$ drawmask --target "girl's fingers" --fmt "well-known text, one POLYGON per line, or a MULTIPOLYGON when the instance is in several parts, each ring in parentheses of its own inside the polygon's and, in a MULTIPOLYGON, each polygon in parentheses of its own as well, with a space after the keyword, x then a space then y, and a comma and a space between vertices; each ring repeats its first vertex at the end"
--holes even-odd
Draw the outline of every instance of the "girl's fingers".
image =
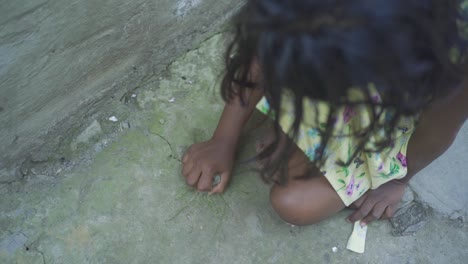
POLYGON ((375 204, 375 202, 374 202, 369 199, 365 199, 365 200, 360 206, 358 210, 357 210, 352 214, 348 217, 348 220, 353 223, 362 219, 368 215, 371 211, 375 204))
POLYGON ((395 211, 395 207, 397 206, 388 206, 384 212, 383 215, 383 219, 388 219, 393 217, 395 211))
POLYGON ((220 181, 217 185, 213 187, 209 194, 220 193, 224 192, 225 189, 230 178, 230 176, 231 172, 226 172, 220 175, 220 181))
POLYGON ((188 177, 190 172, 192 171, 193 165, 195 163, 191 162, 186 162, 184 163, 183 164, 182 171, 182 175, 187 178, 188 177))
POLYGON ((190 152, 191 154, 193 145, 189 147, 185 152, 182 158, 182 162, 185 163, 189 160, 190 152))
POLYGON ((202 174, 198 182, 197 188, 199 191, 206 192, 211 190, 212 186, 212 182, 214 177, 215 171, 212 169, 205 169, 202 173, 202 174))
POLYGON ((196 185, 201 175, 201 171, 198 169, 196 168, 192 170, 189 173, 188 177, 186 179, 187 184, 193 187, 196 185))
POLYGON ((367 192, 358 199, 354 202, 353 202, 351 206, 352 206, 356 209, 359 209, 367 196, 367 192))
POLYGON ((366 217, 361 220, 361 224, 364 225, 366 225, 372 221, 376 220, 381 219, 382 216, 387 207, 387 205, 382 203, 377 203, 366 217))

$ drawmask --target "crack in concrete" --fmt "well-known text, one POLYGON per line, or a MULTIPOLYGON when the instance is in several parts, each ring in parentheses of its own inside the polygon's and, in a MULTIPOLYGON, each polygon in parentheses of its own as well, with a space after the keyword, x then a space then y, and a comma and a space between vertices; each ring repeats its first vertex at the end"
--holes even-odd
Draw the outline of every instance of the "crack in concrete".
POLYGON ((46 260, 44 254, 45 253, 41 251, 36 249, 36 253, 37 252, 41 255, 43 262, 43 264, 46 264, 46 260))
POLYGON ((0 187, 5 188, 9 187, 14 184, 17 183, 25 182, 26 178, 24 175, 19 178, 19 177, 16 179, 10 181, 6 180, 8 181, 0 181, 0 187))
POLYGON ((46 261, 44 252, 39 250, 36 248, 30 248, 25 245, 25 246, 27 249, 27 251, 32 252, 34 252, 40 254, 42 259, 43 264, 44 264, 48 263, 46 261))
POLYGON ((25 249, 30 252, 32 252, 40 254, 42 259, 43 264, 46 264, 47 262, 45 257, 45 253, 41 250, 38 249, 38 244, 41 239, 43 235, 43 232, 37 239, 32 242, 28 244, 24 244, 25 249))
POLYGON ((182 163, 182 160, 176 156, 176 152, 175 152, 173 147, 171 143, 163 136, 159 134, 155 133, 153 134, 157 136, 160 138, 168 145, 171 150, 171 154, 170 157, 171 158, 181 163, 182 163))

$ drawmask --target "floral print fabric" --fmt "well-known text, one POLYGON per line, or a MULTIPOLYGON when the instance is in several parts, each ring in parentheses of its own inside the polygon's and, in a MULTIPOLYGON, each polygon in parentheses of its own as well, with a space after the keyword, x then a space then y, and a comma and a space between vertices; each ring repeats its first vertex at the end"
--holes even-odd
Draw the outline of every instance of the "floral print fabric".
MULTIPOLYGON (((405 117, 401 119, 394 134, 395 140, 391 146, 377 153, 361 153, 347 166, 336 165, 338 161, 346 162, 351 158, 359 142, 354 138, 346 135, 352 134, 370 124, 370 110, 364 106, 347 106, 340 110, 334 121, 334 136, 330 139, 324 152, 325 162, 320 169, 347 207, 370 189, 374 189, 391 180, 403 178, 407 172, 406 152, 409 139, 414 131, 415 118, 405 117)), ((314 160, 320 145, 321 140, 319 128, 324 126, 330 107, 324 102, 303 98, 304 117, 300 125, 298 138, 295 143, 301 148, 310 160, 314 160)), ((282 97, 281 108, 279 115, 279 122, 284 132, 288 133, 291 129, 294 118, 294 110, 293 97, 290 92, 285 92, 282 97)), ((256 107, 260 112, 271 115, 267 98, 262 98, 256 107)), ((358 89, 351 89, 349 95, 350 99, 358 100, 363 96, 358 89)), ((373 100, 380 101, 380 97, 373 85, 368 85, 373 100)), ((366 147, 372 147, 373 142, 383 136, 383 132, 372 136, 366 147)), ((383 114, 382 122, 389 117, 390 113, 383 114)))

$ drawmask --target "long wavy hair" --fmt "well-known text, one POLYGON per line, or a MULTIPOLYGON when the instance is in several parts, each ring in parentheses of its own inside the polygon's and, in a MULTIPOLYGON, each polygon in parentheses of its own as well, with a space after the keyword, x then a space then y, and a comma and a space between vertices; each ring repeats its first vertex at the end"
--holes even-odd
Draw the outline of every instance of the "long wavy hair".
MULTIPOLYGON (((333 136, 334 121, 339 109, 346 106, 365 105, 370 109, 371 123, 350 136, 356 138, 359 143, 351 159, 341 163, 348 164, 360 153, 380 151, 393 143, 392 135, 401 117, 416 116, 434 99, 446 95, 462 81, 464 71, 466 43, 460 32, 466 31, 466 19, 462 14, 459 0, 249 0, 232 20, 234 33, 225 55, 225 72, 221 87, 221 93, 225 102, 239 96, 244 103, 247 89, 263 89, 271 108, 277 139, 255 158, 262 159, 270 156, 279 147, 279 117, 282 94, 286 88, 294 94, 294 120, 291 131, 286 131, 293 139, 297 139, 299 126, 303 118, 303 97, 327 102, 330 108, 325 126, 317 128, 321 137, 321 144, 313 161, 319 168, 326 158, 323 154, 327 144, 333 136), (366 97, 362 101, 351 101, 347 95, 350 87, 358 87, 366 97), (376 131, 384 132, 384 137, 372 149, 366 148, 366 143, 376 131), (254 61, 260 65, 261 75, 260 80, 251 80, 249 72, 254 61), (372 99, 368 87, 369 82, 374 84, 382 99, 379 103, 372 99), (392 113, 384 122, 380 122, 383 113, 392 113)), ((286 182, 285 171, 289 152, 292 148, 290 143, 275 160, 271 160, 260 173, 265 181, 271 182, 273 173, 280 170, 280 178, 273 181, 281 184, 286 182)))

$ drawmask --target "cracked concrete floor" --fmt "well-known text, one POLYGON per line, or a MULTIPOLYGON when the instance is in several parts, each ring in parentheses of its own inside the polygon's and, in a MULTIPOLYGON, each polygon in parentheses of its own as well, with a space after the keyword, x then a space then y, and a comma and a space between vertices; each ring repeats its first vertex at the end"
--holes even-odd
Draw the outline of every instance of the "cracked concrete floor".
MULTIPOLYGON (((159 81, 157 87, 139 90, 135 103, 140 110, 127 113, 131 126, 118 134, 103 148, 95 148, 97 152, 89 162, 83 162, 71 169, 64 168, 55 175, 36 175, 19 182, 0 185, 0 263, 467 263, 468 227, 460 219, 452 219, 437 213, 431 213, 425 226, 413 236, 395 237, 391 235, 392 227, 388 221, 374 222, 369 226, 366 251, 363 255, 346 251, 345 246, 352 227, 343 220, 350 211, 345 211, 315 226, 305 227, 291 227, 280 220, 271 209, 268 199, 268 189, 247 165, 238 165, 231 183, 225 194, 210 196, 190 190, 182 180, 180 157, 184 149, 193 142, 208 138, 215 126, 223 105, 215 92, 219 76, 222 36, 217 35, 204 43, 199 49, 191 51, 177 60, 169 67, 167 76, 159 81)), ((252 155, 251 144, 256 136, 250 136, 245 141, 240 160, 252 155)))

